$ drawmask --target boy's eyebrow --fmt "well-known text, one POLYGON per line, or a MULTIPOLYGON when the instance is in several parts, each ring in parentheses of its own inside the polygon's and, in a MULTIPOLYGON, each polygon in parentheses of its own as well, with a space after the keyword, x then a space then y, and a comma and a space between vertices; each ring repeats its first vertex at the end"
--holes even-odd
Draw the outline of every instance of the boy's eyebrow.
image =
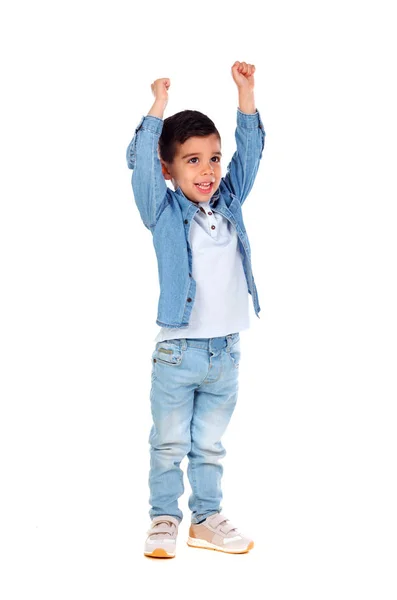
MULTIPOLYGON (((199 152, 195 152, 197 153, 190 153, 183 156, 182 155, 182 159, 184 159, 188 157, 200 155, 201 153, 199 152)), ((218 151, 211 154, 216 155, 222 156, 222 153, 218 151)))

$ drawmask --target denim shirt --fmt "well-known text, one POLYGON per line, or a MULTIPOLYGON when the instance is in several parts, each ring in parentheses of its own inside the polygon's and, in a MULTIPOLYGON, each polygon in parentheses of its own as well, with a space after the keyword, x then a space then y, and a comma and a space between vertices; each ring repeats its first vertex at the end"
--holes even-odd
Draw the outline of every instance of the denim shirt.
MULTIPOLYGON (((127 149, 127 164, 132 171, 132 186, 135 200, 143 223, 151 231, 158 264, 160 291, 156 323, 160 326, 171 328, 187 328, 195 299, 196 283, 192 276, 192 252, 189 241, 189 234, 192 220, 199 207, 185 196, 179 187, 174 191, 167 186, 161 170, 161 165, 158 154, 158 143, 163 125, 162 119, 150 115, 142 118, 127 149)), ((223 216, 235 227, 239 239, 238 244, 248 288, 252 298, 255 314, 259 317, 260 308, 257 291, 252 270, 250 244, 243 220, 242 206, 253 185, 257 173, 265 142, 265 133, 259 113, 247 114, 237 109, 236 150, 219 187, 210 200, 209 205, 223 216)))

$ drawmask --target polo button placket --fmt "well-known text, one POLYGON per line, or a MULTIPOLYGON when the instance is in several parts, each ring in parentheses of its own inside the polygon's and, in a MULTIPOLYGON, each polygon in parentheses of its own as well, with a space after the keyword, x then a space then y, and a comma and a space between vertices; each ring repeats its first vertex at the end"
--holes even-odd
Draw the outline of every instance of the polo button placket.
POLYGON ((213 211, 210 210, 207 212, 204 211, 205 213, 209 218, 208 220, 210 229, 210 233, 212 237, 216 237, 217 233, 213 233, 216 228, 215 222, 216 223, 215 217, 213 211))

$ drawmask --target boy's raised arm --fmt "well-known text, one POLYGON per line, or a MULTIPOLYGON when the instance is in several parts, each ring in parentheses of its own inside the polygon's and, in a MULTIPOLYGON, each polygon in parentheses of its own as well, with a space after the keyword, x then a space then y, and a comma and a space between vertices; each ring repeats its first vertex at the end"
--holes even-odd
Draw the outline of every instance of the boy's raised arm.
POLYGON ((237 148, 227 168, 227 175, 222 179, 224 183, 231 192, 236 195, 242 204, 246 198, 252 187, 257 173, 264 146, 265 132, 258 112, 255 107, 254 90, 254 80, 255 66, 244 62, 236 61, 232 67, 232 75, 238 89, 238 100, 237 125, 235 135, 237 148))
POLYGON ((170 86, 170 80, 165 78, 155 80, 151 87, 155 100, 147 115, 142 118, 127 149, 126 155, 128 167, 133 170, 132 179, 132 186, 135 200, 145 226, 150 229, 157 221, 159 209, 168 189, 164 179, 158 154, 158 142, 162 130, 164 111, 168 102, 168 90, 170 86))

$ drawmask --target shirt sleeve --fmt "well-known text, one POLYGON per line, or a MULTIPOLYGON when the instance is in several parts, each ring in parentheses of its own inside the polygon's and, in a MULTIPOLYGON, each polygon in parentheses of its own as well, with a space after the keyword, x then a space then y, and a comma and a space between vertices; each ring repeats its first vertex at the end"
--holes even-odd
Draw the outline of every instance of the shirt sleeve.
POLYGON ((128 168, 133 170, 131 181, 135 200, 143 222, 148 229, 154 226, 158 218, 160 208, 168 189, 161 168, 158 152, 158 143, 163 125, 163 120, 150 114, 142 118, 135 130, 134 136, 127 148, 126 156, 128 168))
POLYGON ((252 188, 258 170, 264 147, 265 139, 265 133, 262 121, 258 111, 252 114, 243 113, 240 109, 237 109, 237 124, 235 132, 236 146, 236 150, 227 168, 227 172, 223 180, 223 182, 230 192, 238 198, 242 205, 252 188))

